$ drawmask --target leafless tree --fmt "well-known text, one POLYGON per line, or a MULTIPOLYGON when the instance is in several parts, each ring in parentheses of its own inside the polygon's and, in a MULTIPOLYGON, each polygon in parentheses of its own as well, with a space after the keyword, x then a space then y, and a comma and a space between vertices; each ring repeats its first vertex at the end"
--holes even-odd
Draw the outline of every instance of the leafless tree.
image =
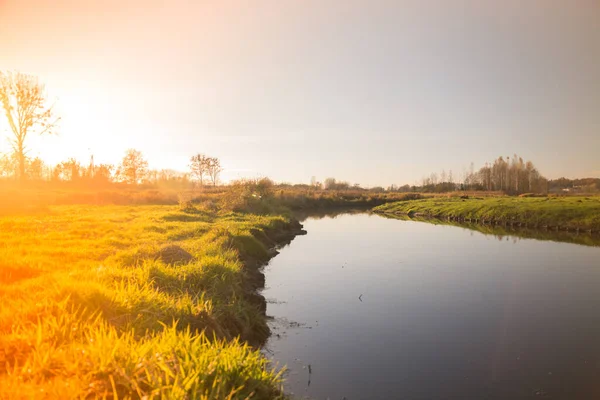
POLYGON ((19 177, 23 181, 26 177, 26 141, 29 134, 50 134, 54 133, 59 118, 54 117, 53 106, 48 106, 44 85, 40 84, 36 77, 18 72, 0 72, 0 101, 7 119, 12 134, 9 140, 17 157, 19 177))
POLYGON ((223 169, 222 168, 220 164, 220 160, 218 158, 214 157, 209 157, 207 161, 207 173, 214 187, 218 181, 219 176, 223 169))
POLYGON ((94 174, 93 178, 95 181, 104 182, 110 182, 112 179, 112 175, 114 168, 114 166, 109 164, 100 164, 95 166, 94 174))
POLYGON ((18 162, 17 161, 16 153, 13 152, 9 154, 0 154, 0 177, 5 178, 13 178, 17 177, 18 172, 16 168, 18 162))
POLYGON ((142 182, 148 171, 148 164, 140 151, 133 149, 128 149, 117 171, 117 175, 120 180, 132 184, 138 184, 142 182))
POLYGON ((189 166, 191 171, 192 176, 199 181, 201 187, 203 185, 203 180, 206 175, 207 177, 208 171, 210 158, 203 154, 199 153, 191 157, 189 166))
POLYGON ((73 158, 71 158, 58 164, 54 167, 53 174, 54 179, 64 181, 75 181, 82 177, 82 174, 85 170, 78 161, 73 158))

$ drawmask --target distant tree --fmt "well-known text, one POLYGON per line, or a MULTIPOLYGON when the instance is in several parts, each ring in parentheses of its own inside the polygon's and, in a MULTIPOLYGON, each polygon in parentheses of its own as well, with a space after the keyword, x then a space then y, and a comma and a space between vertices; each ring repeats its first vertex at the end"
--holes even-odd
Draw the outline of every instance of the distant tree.
POLYGON ((431 183, 433 186, 437 185, 438 181, 438 177, 437 173, 432 173, 430 177, 431 181, 431 183))
POLYGON ((159 171, 155 169, 148 170, 146 177, 147 182, 148 182, 152 184, 157 184, 158 182, 158 178, 160 173, 159 171))
POLYGON ((471 161, 469 168, 469 172, 467 173, 467 177, 465 181, 466 190, 467 189, 472 189, 476 179, 474 168, 474 162, 471 161))
POLYGON ((199 153, 191 157, 189 166, 191 171, 192 176, 200 183, 200 186, 203 186, 203 181, 205 176, 207 176, 210 162, 211 158, 203 154, 199 153))
POLYGON ((351 187, 349 182, 345 181, 338 181, 336 185, 336 190, 347 190, 351 187))
POLYGON ((346 181, 338 181, 334 178, 328 178, 324 181, 323 187, 327 190, 347 190, 351 188, 351 184, 346 181))
POLYGON ((107 164, 100 164, 95 166, 94 171, 93 179, 97 182, 104 182, 109 183, 112 179, 112 175, 115 168, 113 165, 107 164))
POLYGON ((26 142, 28 135, 36 133, 40 135, 53 133, 59 119, 54 117, 52 106, 47 106, 47 102, 44 85, 40 84, 36 77, 18 72, 0 72, 0 102, 12 133, 10 141, 17 158, 19 179, 26 180, 26 142))
POLYGON ((190 174, 180 172, 175 170, 169 169, 163 169, 159 171, 153 171, 152 174, 156 176, 153 177, 153 182, 161 187, 166 188, 179 189, 188 188, 190 181, 190 174))
POLYGON ((38 157, 37 157, 27 163, 26 173, 29 178, 33 180, 42 180, 43 178, 45 166, 44 162, 38 157))
MULTIPOLYGON (((472 161, 469 170, 463 167, 462 182, 455 183, 452 169, 447 173, 443 170, 438 181, 438 176, 434 173, 422 178, 422 186, 418 189, 424 192, 448 192, 456 190, 477 190, 502 191, 508 194, 518 194, 530 192, 544 192, 548 190, 548 183, 530 161, 527 161, 515 154, 512 158, 500 156, 491 163, 486 163, 476 172, 472 161)), ((550 183, 555 191, 558 185, 563 184, 562 179, 550 183)))
POLYGON ((140 151, 133 149, 128 149, 122 161, 117 170, 117 175, 120 180, 129 184, 140 184, 144 179, 148 171, 148 164, 140 151))
POLYGON ((17 157, 15 152, 8 154, 0 154, 0 177, 5 178, 16 178, 18 175, 18 162, 17 157))
POLYGON ((333 190, 337 187, 336 186, 337 183, 335 178, 329 177, 330 178, 326 178, 324 182, 324 189, 327 190, 333 190))
POLYGON ((207 167, 206 165, 207 174, 211 181, 214 187, 217 184, 219 176, 223 169, 222 168, 220 164, 220 160, 218 158, 214 157, 209 157, 207 161, 207 167))
POLYGON ((81 176, 84 169, 78 161, 72 158, 69 159, 58 164, 54 169, 53 174, 53 178, 57 180, 68 181, 74 181, 78 180, 81 176))

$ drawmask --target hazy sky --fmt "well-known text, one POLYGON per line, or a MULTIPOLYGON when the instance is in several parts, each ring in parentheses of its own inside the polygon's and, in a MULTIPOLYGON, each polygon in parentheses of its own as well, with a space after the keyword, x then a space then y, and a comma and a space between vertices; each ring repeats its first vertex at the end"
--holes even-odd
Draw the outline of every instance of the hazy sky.
MULTIPOLYGON (((320 181, 329 176, 368 186, 413 183, 431 172, 452 169, 456 177, 472 160, 477 167, 488 160, 517 153, 533 161, 547 177, 600 176, 600 1, 534 0, 525 1, 243 0, 152 1, 0 0, 0 70, 18 70, 40 76, 63 118, 59 136, 36 141, 32 153, 55 163, 72 155, 85 162, 93 152, 97 162, 118 162, 127 147, 136 147, 148 157, 151 167, 185 169, 192 154, 199 152, 221 157, 226 179, 266 174, 277 181, 308 182, 314 174, 320 181)), ((0 150, 8 148, 2 140, 0 150)))

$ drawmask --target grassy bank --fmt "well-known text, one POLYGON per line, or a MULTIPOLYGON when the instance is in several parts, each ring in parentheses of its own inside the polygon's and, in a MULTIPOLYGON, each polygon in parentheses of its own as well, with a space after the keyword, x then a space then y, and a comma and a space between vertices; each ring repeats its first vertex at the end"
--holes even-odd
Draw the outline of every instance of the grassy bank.
POLYGON ((530 227, 544 227, 556 229, 571 230, 600 231, 600 197, 500 197, 478 198, 447 198, 438 197, 418 200, 391 203, 374 208, 377 213, 454 219, 481 223, 512 224, 530 227))
POLYGON ((486 224, 471 222, 463 222, 451 219, 442 219, 426 217, 411 217, 401 214, 391 214, 387 213, 381 215, 387 218, 396 219, 406 221, 417 221, 430 223, 436 225, 441 225, 452 226, 469 229, 475 231, 488 235, 493 235, 499 240, 510 240, 515 241, 521 238, 526 239, 532 239, 544 241, 550 241, 570 243, 588 246, 600 246, 600 235, 593 234, 572 232, 572 231, 540 229, 507 225, 486 224))
POLYGON ((273 255, 268 246, 292 238, 299 228, 286 217, 200 211, 189 207, 183 212, 178 206, 59 206, 35 213, 0 216, 0 384, 0 397, 20 398, 143 397, 196 398, 201 399, 242 398, 270 399, 280 397, 280 377, 260 354, 244 342, 259 343, 268 336, 263 299, 253 292, 262 280, 256 266, 273 255))

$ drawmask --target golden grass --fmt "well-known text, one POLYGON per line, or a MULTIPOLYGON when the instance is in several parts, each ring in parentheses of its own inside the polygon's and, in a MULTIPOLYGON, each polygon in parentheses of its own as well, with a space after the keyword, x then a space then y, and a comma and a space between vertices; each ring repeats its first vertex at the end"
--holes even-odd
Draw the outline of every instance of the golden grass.
POLYGON ((58 206, 44 212, 0 216, 0 398, 78 398, 82 397, 133 398, 191 398, 200 399, 249 398, 266 399, 280 396, 280 377, 257 351, 235 338, 254 340, 268 333, 264 315, 245 297, 249 291, 247 273, 239 258, 245 254, 266 254, 264 247, 251 233, 283 228, 290 222, 280 216, 261 216, 235 213, 219 214, 194 210, 181 211, 177 206, 58 206), (177 256, 166 264, 159 256, 166 245, 174 245, 192 257, 178 261, 177 256))

